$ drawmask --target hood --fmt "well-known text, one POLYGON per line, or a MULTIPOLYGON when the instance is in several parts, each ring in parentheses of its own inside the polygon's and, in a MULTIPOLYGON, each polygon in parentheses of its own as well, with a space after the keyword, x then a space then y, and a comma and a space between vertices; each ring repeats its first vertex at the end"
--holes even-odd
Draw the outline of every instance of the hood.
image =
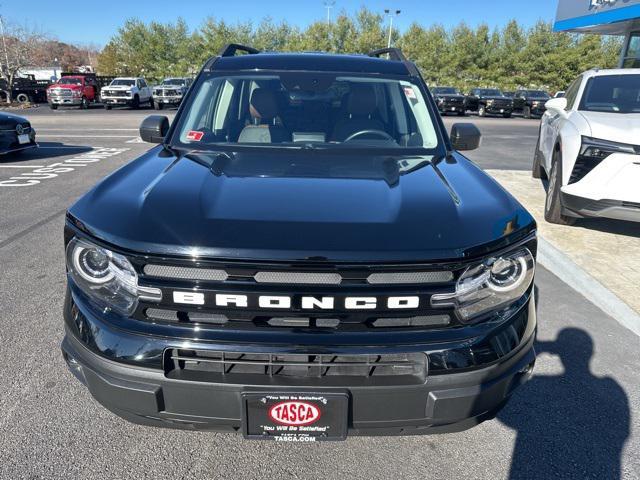
POLYGON ((122 85, 119 85, 115 86, 107 86, 103 87, 104 89, 115 90, 122 90, 127 91, 132 89, 136 86, 130 85, 131 86, 122 85))
POLYGON ((49 90, 64 89, 76 90, 80 90, 84 87, 82 85, 72 84, 52 84, 54 85, 50 85, 47 89, 49 90))
POLYGON ((512 101, 513 99, 508 97, 493 95, 489 95, 479 97, 485 100, 505 100, 512 101))
POLYGON ((78 201, 69 212, 72 221, 91 234, 119 247, 142 252, 269 260, 395 261, 448 260, 480 255, 524 236, 536 227, 531 215, 494 181, 461 155, 455 154, 435 166, 424 158, 412 172, 400 176, 399 167, 402 157, 373 157, 369 154, 337 153, 272 152, 225 154, 198 154, 176 157, 158 147, 109 176, 78 201))
POLYGON ((436 94, 434 95, 436 98, 455 99, 464 99, 465 97, 464 95, 458 94, 436 94))
POLYGON ((587 122, 591 131, 588 135, 592 137, 623 143, 635 145, 640 144, 640 113, 623 114, 619 113, 601 112, 591 112, 579 110, 579 113, 587 122))

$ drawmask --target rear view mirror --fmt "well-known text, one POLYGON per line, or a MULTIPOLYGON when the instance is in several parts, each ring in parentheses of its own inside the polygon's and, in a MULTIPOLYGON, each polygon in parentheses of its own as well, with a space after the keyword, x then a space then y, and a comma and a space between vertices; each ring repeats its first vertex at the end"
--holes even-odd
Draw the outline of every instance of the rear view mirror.
POLYGON ((163 143, 165 136, 169 129, 169 121, 166 116, 152 115, 144 119, 140 127, 140 136, 143 141, 151 143, 163 143))
POLYGON ((551 110, 557 112, 564 112, 567 106, 567 99, 563 97, 559 97, 557 98, 553 98, 549 100, 545 103, 546 110, 551 110))
POLYGON ((474 123, 457 123, 452 126, 450 138, 453 148, 460 151, 468 151, 477 149, 481 143, 481 133, 474 123))

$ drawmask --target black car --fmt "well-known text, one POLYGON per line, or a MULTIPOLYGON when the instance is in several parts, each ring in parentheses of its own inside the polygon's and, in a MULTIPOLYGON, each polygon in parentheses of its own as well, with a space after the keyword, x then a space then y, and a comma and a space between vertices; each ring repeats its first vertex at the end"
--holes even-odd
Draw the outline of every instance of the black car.
POLYGON ((466 95, 461 94, 460 91, 453 87, 435 87, 431 89, 433 95, 440 113, 444 115, 448 113, 456 113, 460 116, 464 116, 466 114, 465 103, 466 95))
POLYGON ((499 89, 473 88, 467 97, 467 103, 466 107, 468 111, 478 112, 478 115, 482 117, 489 114, 500 115, 506 118, 511 117, 513 110, 513 100, 503 95, 499 89))
POLYGON ((37 147, 36 138, 36 133, 28 120, 22 117, 4 112, 0 112, 0 155, 18 152, 31 148, 37 147))
POLYGON ((535 220, 519 203, 459 151, 477 148, 481 133, 470 123, 455 124, 448 136, 432 98, 415 65, 394 48, 361 55, 264 53, 233 44, 205 64, 170 125, 166 116, 150 116, 141 124, 141 137, 158 145, 101 181, 68 210, 64 234, 68 278, 64 311, 65 337, 61 349, 71 371, 106 408, 128 420, 145 425, 239 432, 250 438, 290 441, 340 440, 349 434, 386 435, 460 431, 494 416, 515 389, 529 378, 535 361, 533 346, 536 324, 533 284, 537 240, 535 220))
POLYGON ((551 97, 547 92, 540 90, 518 90, 514 96, 514 112, 521 113, 526 118, 532 118, 532 116, 536 116, 540 117, 545 113, 546 109, 545 104, 551 97))

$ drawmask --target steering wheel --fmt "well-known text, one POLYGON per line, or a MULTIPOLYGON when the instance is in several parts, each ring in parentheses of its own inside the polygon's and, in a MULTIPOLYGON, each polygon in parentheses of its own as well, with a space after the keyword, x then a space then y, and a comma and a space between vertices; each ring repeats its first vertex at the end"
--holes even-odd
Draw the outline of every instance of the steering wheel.
POLYGON ((385 131, 373 129, 365 129, 367 130, 362 130, 354 133, 347 137, 343 142, 344 143, 349 142, 361 136, 370 134, 371 135, 376 135, 380 137, 384 140, 388 140, 395 141, 395 139, 385 131))

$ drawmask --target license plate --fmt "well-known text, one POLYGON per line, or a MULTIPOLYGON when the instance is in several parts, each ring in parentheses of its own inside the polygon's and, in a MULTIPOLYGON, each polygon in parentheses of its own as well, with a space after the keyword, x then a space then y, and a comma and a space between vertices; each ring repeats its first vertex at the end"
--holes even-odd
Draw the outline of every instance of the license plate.
POLYGON ((19 144, 26 144, 31 142, 30 138, 28 134, 20 134, 22 135, 18 135, 18 140, 19 144))
POLYGON ((301 443, 321 441, 336 441, 346 439, 347 433, 348 409, 348 398, 347 394, 300 393, 279 392, 275 393, 243 393, 243 433, 245 438, 273 440, 284 442, 301 443))

